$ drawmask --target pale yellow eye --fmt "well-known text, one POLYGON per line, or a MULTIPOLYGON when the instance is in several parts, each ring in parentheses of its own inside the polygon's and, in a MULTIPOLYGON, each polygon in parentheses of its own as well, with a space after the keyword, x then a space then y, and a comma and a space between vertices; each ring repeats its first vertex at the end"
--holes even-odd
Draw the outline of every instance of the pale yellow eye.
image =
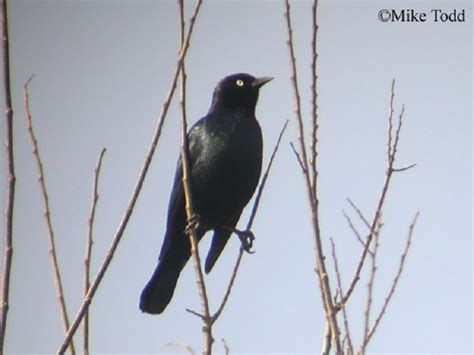
POLYGON ((237 80, 236 81, 236 85, 240 87, 244 86, 244 84, 243 80, 239 79, 237 80))

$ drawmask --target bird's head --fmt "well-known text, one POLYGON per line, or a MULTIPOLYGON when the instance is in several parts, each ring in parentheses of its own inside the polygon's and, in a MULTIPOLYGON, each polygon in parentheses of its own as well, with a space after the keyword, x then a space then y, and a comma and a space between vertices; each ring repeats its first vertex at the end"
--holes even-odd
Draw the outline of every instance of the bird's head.
POLYGON ((212 101, 211 110, 228 109, 235 109, 250 112, 254 112, 258 98, 259 90, 262 86, 272 80, 272 77, 263 77, 257 78, 249 74, 243 73, 238 73, 226 77, 219 82, 215 88, 212 101))

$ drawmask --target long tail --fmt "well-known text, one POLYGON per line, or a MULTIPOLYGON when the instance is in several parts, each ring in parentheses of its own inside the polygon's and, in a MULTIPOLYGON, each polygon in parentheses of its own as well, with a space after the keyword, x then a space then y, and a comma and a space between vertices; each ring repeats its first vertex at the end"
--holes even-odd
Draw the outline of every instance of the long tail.
MULTIPOLYGON (((162 250, 160 254, 159 261, 150 280, 142 291, 140 298, 140 303, 139 307, 142 312, 153 314, 159 314, 163 312, 171 300, 180 274, 191 255, 190 245, 188 237, 185 233, 181 232, 182 228, 169 228, 165 236, 165 240, 162 250)), ((198 239, 201 239, 205 231, 197 230, 198 239)))
POLYGON ((142 312, 153 314, 159 314, 163 312, 171 300, 176 286, 179 275, 185 263, 180 262, 174 263, 167 258, 165 258, 159 262, 150 280, 145 287, 140 296, 140 304, 139 306, 142 312))

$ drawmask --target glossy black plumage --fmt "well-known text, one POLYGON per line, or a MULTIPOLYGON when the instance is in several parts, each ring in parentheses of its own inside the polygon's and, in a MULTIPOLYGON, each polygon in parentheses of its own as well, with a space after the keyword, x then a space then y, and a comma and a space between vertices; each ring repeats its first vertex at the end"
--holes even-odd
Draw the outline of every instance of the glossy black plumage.
MULTIPOLYGON (((188 134, 193 206, 195 214, 199 215, 199 225, 196 233, 199 241, 208 230, 214 230, 210 249, 205 262, 205 273, 210 272, 226 244, 241 215, 243 209, 247 204, 255 191, 260 177, 262 160, 262 136, 260 127, 254 114, 260 87, 272 79, 268 77, 256 78, 248 74, 233 74, 220 81, 215 88, 211 106, 207 115, 199 120, 191 129, 188 134)), ((150 280, 142 292, 140 299, 140 309, 145 313, 158 314, 163 312, 173 295, 179 275, 191 255, 188 236, 184 232, 186 225, 181 159, 179 158, 169 204, 166 231, 157 266, 150 280)))

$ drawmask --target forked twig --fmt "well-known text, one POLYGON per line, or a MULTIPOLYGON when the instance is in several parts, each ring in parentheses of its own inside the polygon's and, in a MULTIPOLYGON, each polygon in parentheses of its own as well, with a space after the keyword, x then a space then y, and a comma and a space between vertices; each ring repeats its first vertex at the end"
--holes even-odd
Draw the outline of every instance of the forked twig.
POLYGON ((163 104, 152 138, 151 143, 135 186, 128 205, 112 241, 111 245, 102 265, 92 283, 66 336, 58 350, 59 355, 64 352, 76 331, 85 313, 91 302, 100 283, 108 268, 133 212, 136 202, 140 193, 153 156, 160 137, 163 124, 176 88, 177 81, 180 73, 180 69, 188 49, 196 18, 203 0, 197 0, 184 43, 178 56, 176 67, 171 80, 169 89, 163 104))
MULTIPOLYGON (((350 297, 354 289, 360 278, 360 274, 373 239, 375 229, 384 205, 386 197, 394 171, 393 168, 396 156, 402 124, 402 120, 404 112, 404 107, 403 105, 398 120, 398 124, 394 139, 392 134, 393 128, 392 116, 393 108, 393 101, 392 97, 394 94, 394 81, 392 81, 391 89, 389 113, 388 142, 393 142, 389 150, 391 154, 387 162, 387 167, 385 176, 385 180, 383 184, 381 193, 379 197, 374 216, 370 225, 369 232, 366 241, 366 246, 362 251, 346 294, 342 298, 341 303, 346 303, 350 297)), ((354 204, 353 206, 362 218, 363 216, 354 204)))
POLYGON ((370 232, 371 225, 358 206, 349 198, 346 199, 351 206, 356 212, 359 217, 364 223, 365 225, 369 230, 370 232))
POLYGON ((307 170, 306 169, 301 159, 300 155, 296 149, 293 143, 291 142, 290 141, 290 145, 294 154, 295 154, 296 159, 300 166, 302 170, 303 174, 305 174, 307 170))
MULTIPOLYGON (((98 181, 104 155, 107 148, 103 148, 100 154, 98 162, 94 170, 94 175, 92 191, 92 200, 90 214, 87 222, 88 226, 86 241, 86 248, 84 260, 84 297, 85 297, 90 286, 90 266, 92 249, 93 239, 93 227, 97 203, 99 198, 98 191, 98 181)), ((83 353, 87 355, 89 352, 89 310, 87 310, 84 317, 83 330, 83 353)))
MULTIPOLYGON (((38 146, 38 143, 33 130, 32 117, 30 110, 28 88, 29 84, 33 77, 32 75, 24 86, 24 100, 27 117, 27 126, 33 149, 38 175, 38 179, 43 199, 44 211, 44 216, 46 224, 50 258, 53 275, 54 284, 56 289, 56 294, 59 307, 61 319, 65 334, 68 332, 69 326, 69 322, 60 272, 56 253, 55 242, 55 238, 52 223, 48 196, 45 179, 43 166, 38 146)), ((70 344, 70 350, 73 355, 75 352, 72 341, 70 344)))
MULTIPOLYGON (((353 232, 357 239, 360 243, 363 248, 367 247, 366 246, 366 245, 360 234, 354 225, 351 219, 344 210, 342 210, 344 218, 345 218, 350 228, 353 232)), ((368 252, 371 256, 372 253, 369 248, 368 252)))

